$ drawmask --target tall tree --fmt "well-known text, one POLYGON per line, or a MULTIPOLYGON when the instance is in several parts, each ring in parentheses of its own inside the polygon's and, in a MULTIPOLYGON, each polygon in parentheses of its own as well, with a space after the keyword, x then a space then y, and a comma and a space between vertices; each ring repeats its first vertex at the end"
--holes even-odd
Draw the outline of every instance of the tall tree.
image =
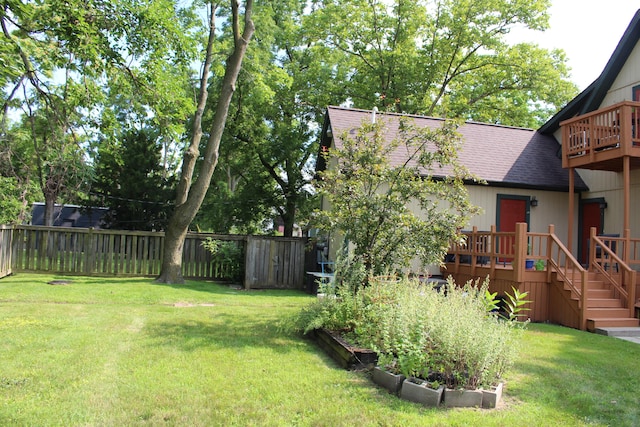
POLYGON ((562 52, 545 50, 530 44, 508 45, 505 36, 516 24, 543 31, 548 25, 549 0, 317 0, 312 2, 314 9, 308 20, 310 31, 319 35, 318 43, 343 52, 352 70, 346 90, 354 106, 369 109, 376 105, 379 109, 446 117, 459 117, 511 125, 536 127, 575 95, 577 88, 570 83, 562 52))
POLYGON ((181 270, 184 241, 189 227, 202 204, 218 161, 219 147, 227 118, 230 104, 245 53, 255 30, 252 18, 253 0, 247 0, 242 11, 238 1, 230 0, 230 25, 232 32, 233 47, 225 63, 225 69, 207 141, 195 180, 196 163, 200 155, 199 147, 203 135, 202 120, 207 103, 209 78, 214 59, 214 47, 217 41, 216 30, 216 4, 210 3, 208 22, 209 30, 199 86, 199 93, 193 123, 193 135, 190 143, 184 154, 180 178, 176 192, 175 209, 171 217, 165 234, 164 251, 161 274, 155 281, 163 283, 180 283, 184 281, 181 270), (244 14, 244 26, 240 21, 244 14))
POLYGON ((240 156, 248 167, 239 176, 241 185, 263 195, 255 201, 270 204, 271 218, 279 217, 284 225, 284 236, 291 236, 296 223, 304 220, 313 196, 311 185, 313 160, 318 148, 316 141, 316 130, 323 117, 325 106, 345 98, 342 84, 346 77, 336 55, 310 43, 313 36, 307 33, 303 23, 308 12, 305 3, 294 0, 276 0, 266 2, 256 9, 256 19, 261 29, 260 36, 249 48, 244 68, 238 79, 238 94, 230 108, 230 122, 225 135, 225 144, 233 148, 236 156, 240 156))
POLYGON ((104 218, 109 228, 137 230, 160 230, 166 227, 173 197, 171 177, 167 178, 161 159, 162 146, 158 133, 153 128, 131 129, 114 143, 105 142, 100 144, 90 199, 101 206, 110 208, 104 218))

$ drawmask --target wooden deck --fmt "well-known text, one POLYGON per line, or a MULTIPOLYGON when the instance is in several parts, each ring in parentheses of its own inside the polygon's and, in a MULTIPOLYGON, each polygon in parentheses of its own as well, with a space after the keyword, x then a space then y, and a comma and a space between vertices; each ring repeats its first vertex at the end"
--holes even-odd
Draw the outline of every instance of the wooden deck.
POLYGON ((580 168, 621 172, 624 166, 623 161, 624 157, 629 157, 631 170, 640 168, 640 103, 636 102, 625 101, 590 113, 572 118, 561 123, 562 135, 562 150, 563 168, 580 168))
POLYGON ((580 329, 593 329, 604 326, 638 326, 638 320, 635 315, 637 302, 636 295, 640 295, 635 270, 628 265, 640 266, 640 239, 630 239, 627 232, 625 237, 600 239, 593 228, 591 241, 596 243, 590 252, 590 269, 583 268, 555 235, 553 226, 549 227, 549 233, 530 233, 526 231, 526 224, 518 224, 514 233, 497 232, 493 226, 490 232, 482 232, 475 229, 467 233, 465 242, 452 246, 442 271, 443 276, 452 275, 457 283, 489 277, 489 289, 501 296, 514 293, 512 287, 528 294, 527 299, 531 301, 527 306, 530 319, 535 322, 551 322, 580 329), (543 269, 527 268, 527 261, 543 260, 543 269))

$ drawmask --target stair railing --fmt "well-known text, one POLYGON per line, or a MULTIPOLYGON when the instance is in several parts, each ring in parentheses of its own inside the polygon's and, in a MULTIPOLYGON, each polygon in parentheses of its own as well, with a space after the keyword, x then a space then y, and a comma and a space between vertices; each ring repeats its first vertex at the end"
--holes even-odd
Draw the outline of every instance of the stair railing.
POLYGON ((613 286, 615 290, 625 300, 629 313, 629 317, 635 317, 636 283, 636 271, 634 270, 618 256, 611 246, 606 244, 606 242, 616 241, 623 242, 623 239, 608 238, 602 239, 597 236, 596 227, 591 227, 590 232, 589 265, 591 270, 600 273, 606 282, 613 286), (618 270, 616 274, 613 274, 614 266, 618 270), (600 254, 598 254, 597 248, 600 248, 600 254))
POLYGON ((579 321, 580 329, 586 330, 586 311, 587 307, 586 294, 586 288, 588 281, 588 273, 554 233, 554 227, 552 224, 549 228, 549 236, 550 234, 549 247, 547 277, 547 281, 551 283, 551 274, 555 271, 557 275, 570 289, 579 299, 579 321), (580 282, 580 287, 575 286, 580 282))

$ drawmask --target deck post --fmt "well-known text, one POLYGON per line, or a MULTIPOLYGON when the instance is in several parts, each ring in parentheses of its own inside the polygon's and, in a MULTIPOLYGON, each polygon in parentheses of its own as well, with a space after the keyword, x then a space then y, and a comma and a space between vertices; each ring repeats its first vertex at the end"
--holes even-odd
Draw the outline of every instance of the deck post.
POLYGON ((525 263, 528 251, 527 223, 517 223, 515 231, 515 250, 513 266, 516 282, 521 283, 524 277, 525 263))
POLYGON ((573 253, 572 249, 573 237, 574 211, 574 198, 575 200, 574 191, 575 184, 574 181, 574 168, 569 168, 569 190, 568 223, 568 233, 567 248, 570 253, 573 253))
POLYGON ((623 229, 630 229, 630 156, 623 156, 623 176, 624 206, 623 229))

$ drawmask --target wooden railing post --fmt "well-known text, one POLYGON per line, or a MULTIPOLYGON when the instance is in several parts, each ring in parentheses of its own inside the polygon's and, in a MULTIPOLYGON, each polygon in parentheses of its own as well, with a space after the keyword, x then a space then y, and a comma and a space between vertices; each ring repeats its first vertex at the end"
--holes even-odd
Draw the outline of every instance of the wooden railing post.
POLYGON ((587 292, 588 271, 583 269, 581 273, 581 285, 580 306, 580 330, 586 330, 587 313, 587 300, 586 296, 587 292))
POLYGON ((590 230, 590 236, 589 240, 590 244, 589 246, 588 263, 588 269, 589 271, 593 271, 595 263, 596 250, 595 249, 594 239, 597 235, 597 231, 596 227, 591 227, 590 230))
MULTIPOLYGON (((551 282, 551 261, 553 254, 552 255, 553 241, 552 237, 555 233, 555 226, 551 223, 548 228, 547 246, 546 255, 546 277, 547 283, 551 282)), ((559 265, 559 259, 558 262, 559 265)))
POLYGON ((525 263, 527 255, 528 244, 527 227, 527 223, 517 223, 515 231, 515 249, 513 269, 514 269, 514 275, 518 283, 522 282, 523 280, 525 268, 525 263))
MULTIPOLYGON (((632 245, 631 238, 631 233, 630 229, 625 229, 623 234, 624 240, 622 250, 622 256, 618 255, 621 259, 622 258, 625 263, 625 264, 629 265, 630 261, 631 245, 632 245)), ((620 250, 620 248, 617 249, 620 250)))
POLYGON ((497 231, 496 225, 492 225, 490 231, 491 229, 490 244, 491 251, 490 260, 490 274, 491 278, 495 278, 495 270, 497 262, 497 246, 498 246, 496 233, 497 231))
POLYGON ((476 272, 477 256, 476 254, 478 249, 477 238, 477 234, 478 230, 477 226, 472 226, 472 232, 469 244, 469 249, 471 261, 471 275, 474 276, 476 272))
POLYGON ((630 105, 624 104, 620 108, 620 146, 622 151, 622 155, 625 156, 629 155, 632 144, 632 108, 630 105))

